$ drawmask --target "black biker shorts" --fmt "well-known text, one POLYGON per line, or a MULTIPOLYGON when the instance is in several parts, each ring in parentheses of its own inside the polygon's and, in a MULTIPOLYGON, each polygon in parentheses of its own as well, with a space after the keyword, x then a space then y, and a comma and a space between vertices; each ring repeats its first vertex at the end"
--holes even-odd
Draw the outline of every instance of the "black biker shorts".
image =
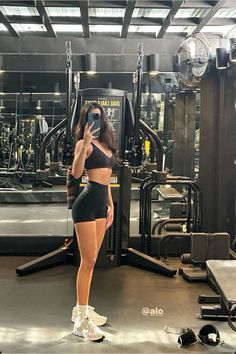
POLYGON ((81 222, 89 221, 93 221, 99 218, 107 218, 107 212, 108 190, 108 186, 92 181, 88 181, 86 186, 76 199, 73 204, 72 211, 72 218, 74 223, 81 222))

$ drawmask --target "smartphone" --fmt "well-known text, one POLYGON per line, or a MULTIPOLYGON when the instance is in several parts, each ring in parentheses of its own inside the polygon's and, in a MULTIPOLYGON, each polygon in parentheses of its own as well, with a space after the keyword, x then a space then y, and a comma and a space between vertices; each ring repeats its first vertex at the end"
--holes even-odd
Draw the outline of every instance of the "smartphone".
POLYGON ((97 129, 99 129, 93 134, 95 137, 99 137, 100 133, 100 115, 99 113, 95 113, 89 112, 91 113, 88 113, 87 121, 90 126, 93 122, 94 123, 91 131, 92 132, 97 129))

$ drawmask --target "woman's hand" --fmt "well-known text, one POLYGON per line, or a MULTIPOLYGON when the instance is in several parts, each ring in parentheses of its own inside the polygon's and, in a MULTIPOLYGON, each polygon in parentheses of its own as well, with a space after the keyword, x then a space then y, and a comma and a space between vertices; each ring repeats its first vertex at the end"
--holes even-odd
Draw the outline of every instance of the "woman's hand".
POLYGON ((90 126, 87 122, 85 126, 83 139, 84 143, 83 145, 87 148, 92 141, 92 139, 96 138, 96 137, 92 135, 101 128, 96 129, 91 132, 91 129, 94 124, 94 121, 90 126))
POLYGON ((110 206, 108 206, 107 214, 106 225, 106 230, 112 225, 114 217, 114 208, 110 206))

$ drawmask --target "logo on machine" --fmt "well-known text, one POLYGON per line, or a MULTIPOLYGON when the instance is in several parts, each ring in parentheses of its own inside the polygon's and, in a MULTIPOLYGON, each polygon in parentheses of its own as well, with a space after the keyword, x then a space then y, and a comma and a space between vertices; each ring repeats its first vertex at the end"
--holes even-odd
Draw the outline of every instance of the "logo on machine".
POLYGON ((164 314, 164 313, 163 309, 157 307, 153 308, 146 307, 142 308, 142 315, 147 316, 163 316, 164 314))

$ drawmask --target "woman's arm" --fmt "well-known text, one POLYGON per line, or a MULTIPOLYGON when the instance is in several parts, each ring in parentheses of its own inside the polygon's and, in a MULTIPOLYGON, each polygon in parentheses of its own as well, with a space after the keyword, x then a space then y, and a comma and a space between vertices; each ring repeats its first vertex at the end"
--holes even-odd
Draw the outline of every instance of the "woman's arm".
POLYGON ((74 159, 72 167, 72 174, 74 177, 75 178, 80 178, 83 173, 85 161, 87 154, 87 148, 84 144, 83 138, 82 140, 79 140, 76 144, 74 155, 74 159))
POLYGON ((114 206, 112 196, 110 184, 108 186, 108 204, 107 202, 108 207, 109 207, 114 210, 114 206))
POLYGON ((114 217, 114 206, 112 196, 110 184, 108 186, 108 200, 107 204, 108 208, 107 213, 106 226, 106 230, 112 225, 114 217))
POLYGON ((83 173, 84 168, 85 160, 87 157, 89 146, 91 146, 92 139, 96 137, 92 135, 100 128, 94 130, 93 133, 90 131, 94 123, 93 122, 90 126, 87 122, 84 129, 83 139, 79 140, 76 144, 74 155, 74 159, 72 167, 72 175, 76 178, 80 178, 83 173))

